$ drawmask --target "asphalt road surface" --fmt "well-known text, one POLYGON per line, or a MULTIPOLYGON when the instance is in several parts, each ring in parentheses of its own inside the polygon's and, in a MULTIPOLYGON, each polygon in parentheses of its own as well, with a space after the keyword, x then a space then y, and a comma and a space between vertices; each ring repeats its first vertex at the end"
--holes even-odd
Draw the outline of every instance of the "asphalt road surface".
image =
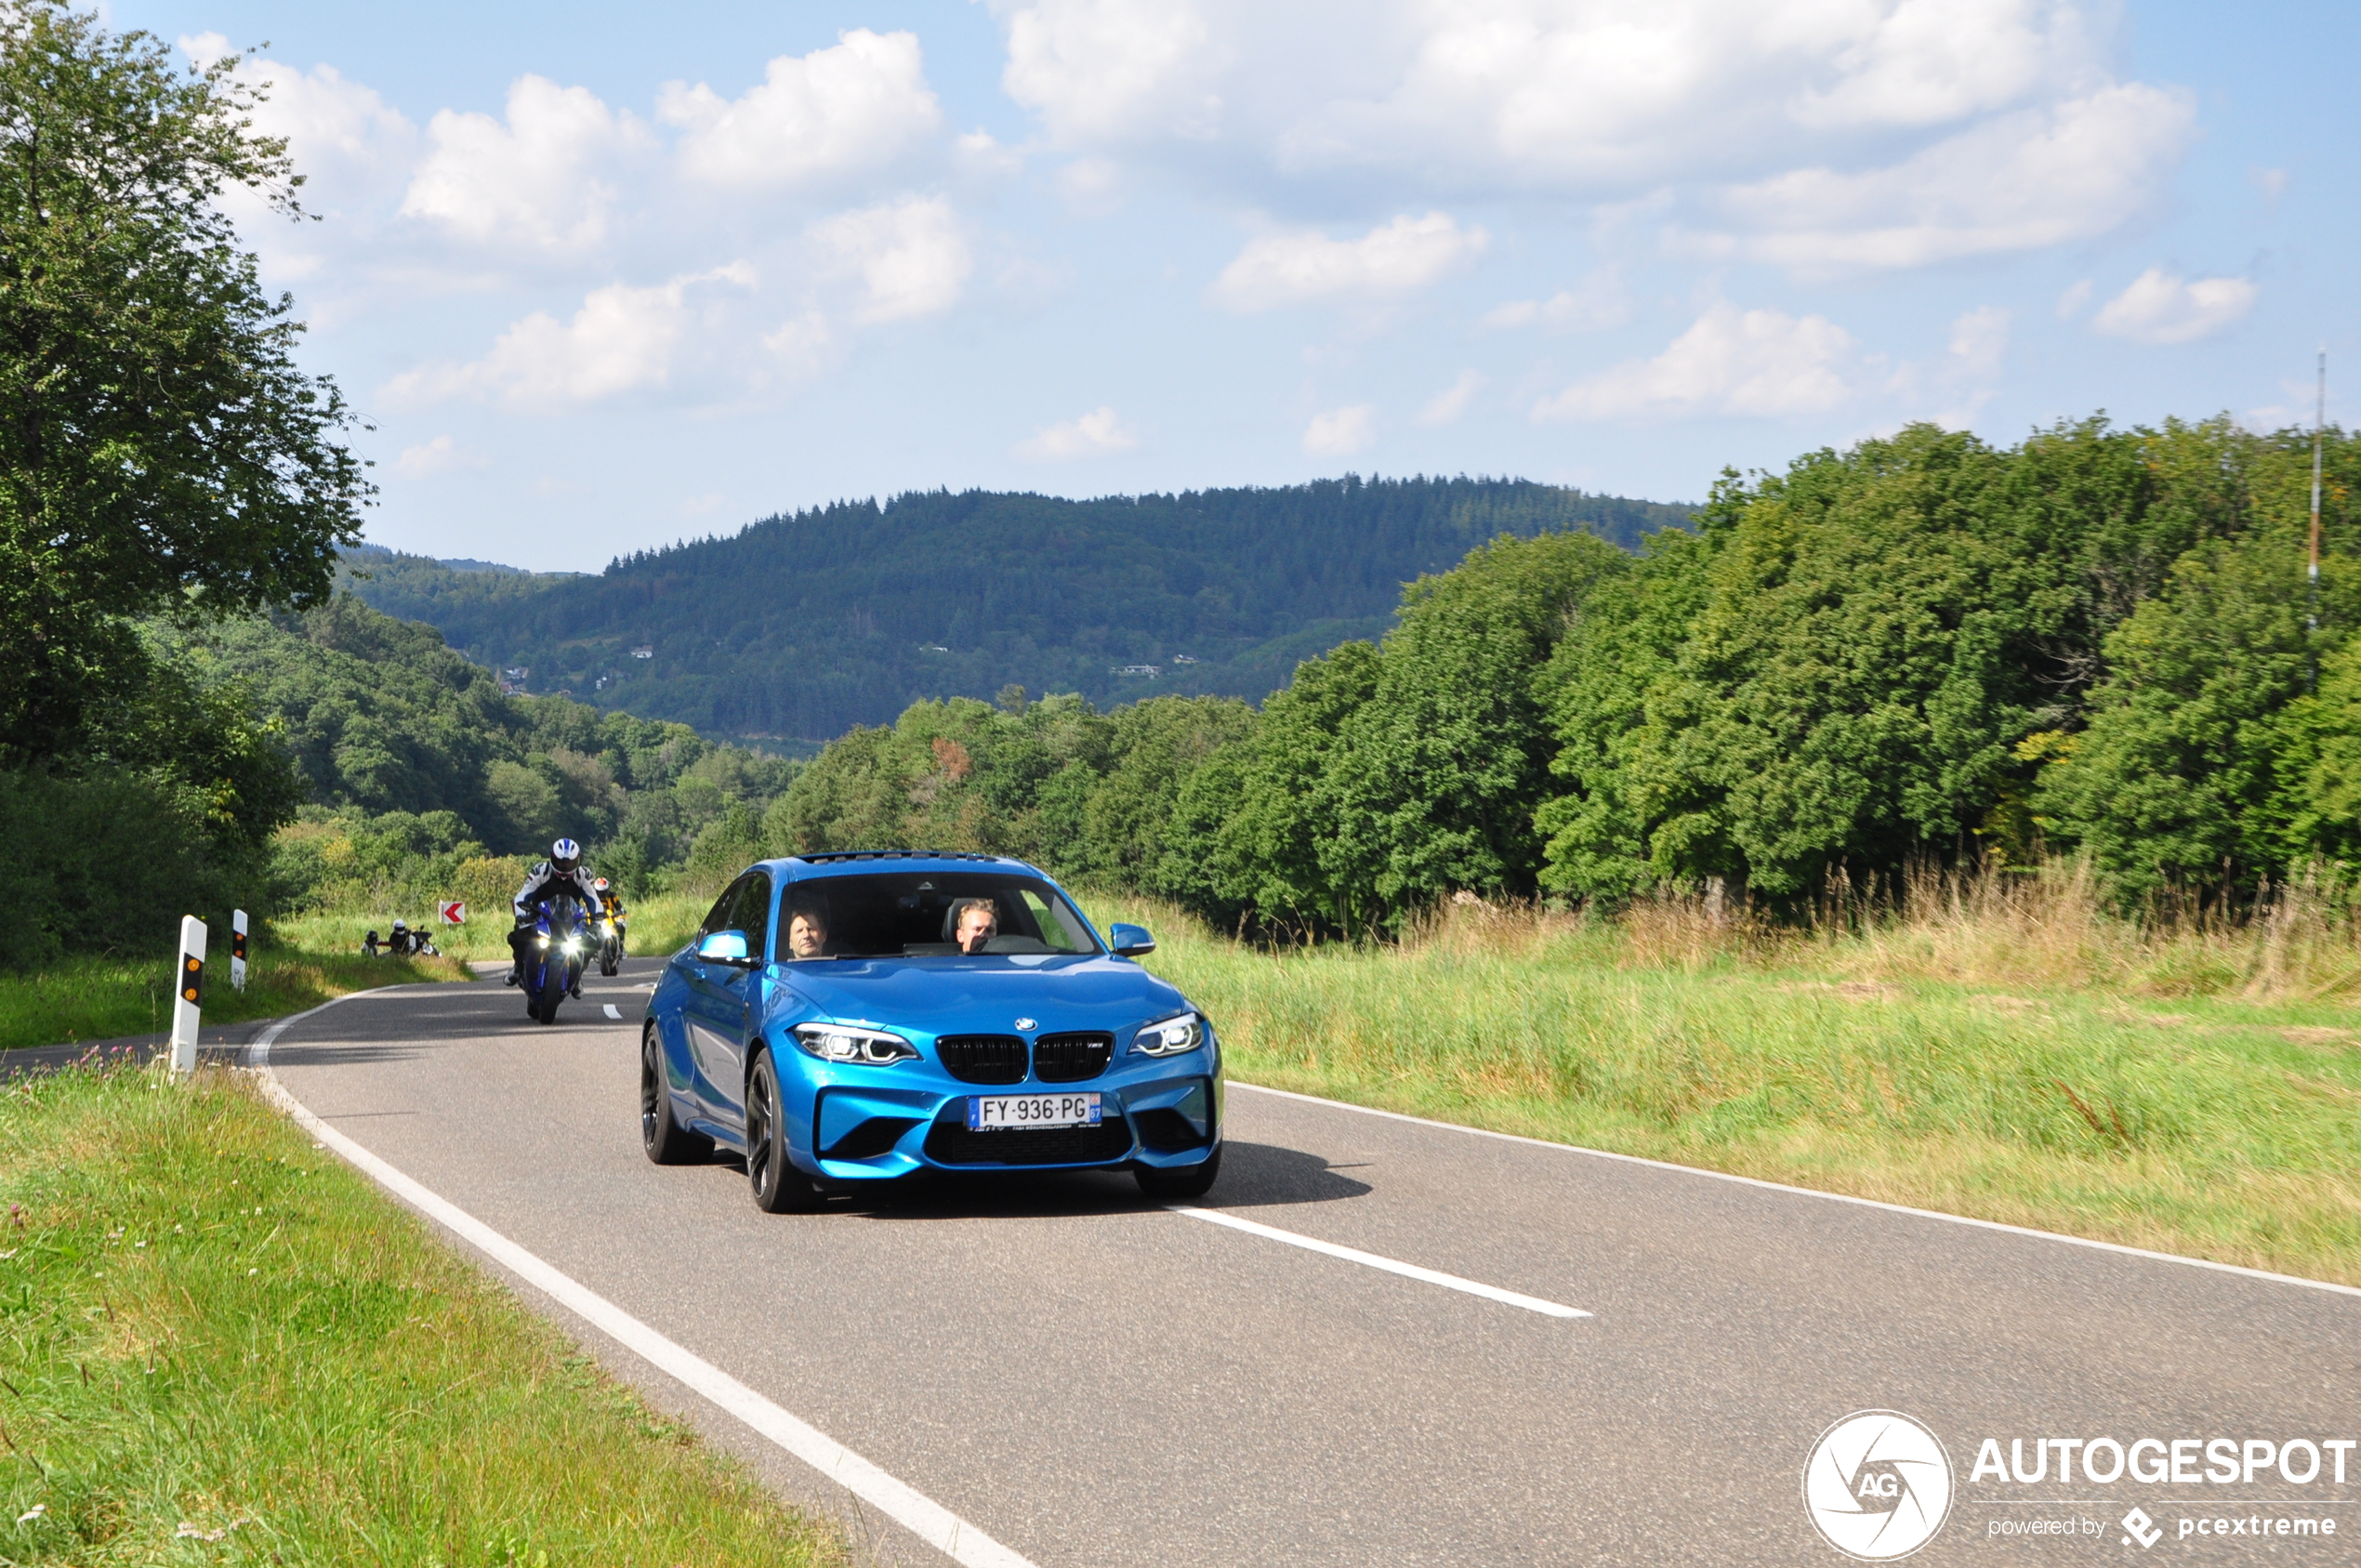
MULTIPOLYGON (((2223 1482, 1971 1476, 1985 1438, 2031 1467, 2044 1439, 2189 1440, 2183 1473, 2203 1478, 2209 1440, 2269 1443, 2302 1476, 2304 1443, 2361 1438, 2361 1296, 1465 1131, 1233 1087, 1224 1175, 1202 1206, 1282 1232, 1447 1276, 1441 1284, 1151 1206, 1126 1177, 961 1180, 799 1218, 759 1214, 735 1165, 659 1169, 643 1159, 637 1131, 637 1033, 654 961, 636 961, 543 1028, 496 982, 375 992, 297 1021, 271 1044, 267 1061, 297 1101, 393 1167, 1042 1568, 1136 1564, 1837 1563, 1801 1490, 1815 1439, 1850 1412, 1902 1411, 1940 1438, 1955 1501, 1917 1561, 2361 1561, 2361 1448, 2324 1450, 2316 1480, 2299 1484, 2272 1467, 2223 1482), (1563 1317, 1451 1286, 1448 1275, 1589 1315, 1563 1317), (2276 1534, 2278 1519, 2336 1522, 2335 1535, 2276 1534)), ((753 1461, 786 1494, 838 1511, 877 1561, 942 1560, 583 1319, 525 1288, 616 1371, 753 1461)))

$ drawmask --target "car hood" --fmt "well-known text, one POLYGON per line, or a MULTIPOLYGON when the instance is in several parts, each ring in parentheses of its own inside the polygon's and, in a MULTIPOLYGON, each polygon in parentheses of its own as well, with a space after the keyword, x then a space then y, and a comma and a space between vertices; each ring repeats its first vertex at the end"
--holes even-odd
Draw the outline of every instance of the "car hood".
POLYGON ((1125 958, 1009 955, 975 958, 842 960, 774 966, 773 982, 827 1020, 940 1034, 962 1033, 1050 1033, 1088 1030, 1118 1031, 1185 1010, 1191 1006, 1179 991, 1125 958), (1020 1017, 1035 1021, 1031 1026, 1018 1025, 1020 1017))

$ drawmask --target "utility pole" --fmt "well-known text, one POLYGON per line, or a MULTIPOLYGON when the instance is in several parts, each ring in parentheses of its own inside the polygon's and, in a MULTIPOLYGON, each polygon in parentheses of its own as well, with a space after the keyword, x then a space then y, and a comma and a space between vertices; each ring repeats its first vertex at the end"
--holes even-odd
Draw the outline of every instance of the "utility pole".
POLYGON ((2321 346, 2318 355, 2315 426, 2312 474, 2309 537, 2307 639, 2315 649, 2308 651, 2308 685, 2316 691, 2316 649, 2318 589, 2321 535, 2322 459, 2325 411, 2326 345, 2321 346))

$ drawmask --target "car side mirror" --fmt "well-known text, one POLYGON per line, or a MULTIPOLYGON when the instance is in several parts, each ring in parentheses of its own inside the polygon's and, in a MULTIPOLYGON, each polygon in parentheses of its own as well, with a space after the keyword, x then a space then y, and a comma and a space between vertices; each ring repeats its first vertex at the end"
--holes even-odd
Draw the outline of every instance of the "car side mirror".
POLYGON ((1137 956, 1155 951, 1155 942, 1148 929, 1141 926, 1124 923, 1115 923, 1109 929, 1110 944, 1115 955, 1137 956))
POLYGON ((741 966, 749 964, 747 935, 742 930, 730 929, 712 932, 703 937, 698 945, 697 954, 700 959, 707 962, 741 966))

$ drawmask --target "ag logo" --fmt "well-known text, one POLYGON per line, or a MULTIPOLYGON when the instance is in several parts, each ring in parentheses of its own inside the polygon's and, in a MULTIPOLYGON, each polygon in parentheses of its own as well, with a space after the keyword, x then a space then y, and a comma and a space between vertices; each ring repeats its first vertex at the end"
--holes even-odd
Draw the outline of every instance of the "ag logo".
POLYGON ((1908 1556, 1931 1539, 1944 1524, 1953 1501, 1953 1474, 1946 1454, 1935 1435, 1914 1418, 1893 1411, 1863 1411, 1844 1417, 1824 1431, 1813 1447, 1802 1478, 1806 1511, 1824 1538, 1840 1551, 1861 1561, 1882 1561, 1908 1556))

